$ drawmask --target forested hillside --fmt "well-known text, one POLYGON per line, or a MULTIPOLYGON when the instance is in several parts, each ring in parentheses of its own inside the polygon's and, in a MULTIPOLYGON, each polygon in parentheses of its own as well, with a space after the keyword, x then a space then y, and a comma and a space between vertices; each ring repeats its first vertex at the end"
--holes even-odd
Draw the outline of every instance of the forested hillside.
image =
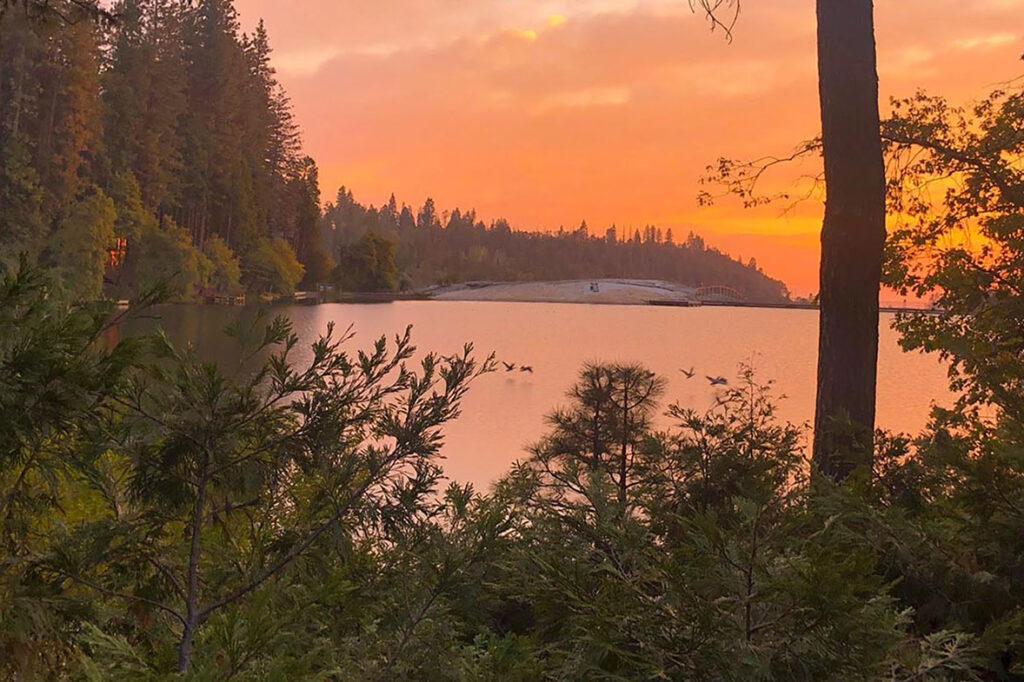
POLYGON ((592 235, 585 222, 573 230, 547 234, 513 230, 504 219, 486 224, 472 211, 439 212, 430 198, 419 210, 398 203, 393 195, 383 207, 365 206, 356 201, 351 192, 343 187, 325 211, 325 241, 329 252, 340 255, 342 285, 351 288, 388 288, 397 285, 407 288, 432 284, 482 280, 535 280, 615 277, 665 279, 695 286, 724 285, 737 289, 750 300, 774 302, 789 297, 784 284, 761 273, 753 259, 745 264, 705 244, 703 239, 691 232, 678 242, 672 231, 650 226, 628 233, 613 226, 592 235))
POLYGON ((8 11, 2 16, 0 54, 0 257, 8 264, 23 254, 58 271, 62 282, 75 296, 128 295, 161 281, 170 285, 172 295, 191 297, 202 287, 230 291, 245 288, 288 292, 303 276, 301 263, 313 260, 320 213, 316 166, 303 152, 286 96, 275 79, 267 35, 261 24, 250 36, 241 32, 231 0, 122 0, 113 7, 118 21, 109 25, 8 11))
POLYGON ((393 200, 380 208, 361 206, 344 187, 325 211, 321 209, 316 164, 303 151, 287 97, 275 78, 268 36, 261 22, 251 34, 242 33, 232 0, 122 0, 113 6, 116 22, 67 21, 55 16, 8 12, 0 17, 0 268, 22 258, 52 269, 70 296, 130 298, 161 284, 172 298, 192 300, 207 292, 291 292, 297 287, 330 282, 345 290, 388 290, 471 280, 513 280, 622 277, 669 279, 691 285, 728 285, 755 300, 777 301, 787 297, 784 285, 706 245, 693 233, 676 243, 672 231, 649 227, 631 234, 609 228, 590 235, 585 226, 555 235, 513 230, 504 219, 485 224, 471 211, 438 212, 431 200, 415 210, 393 200))

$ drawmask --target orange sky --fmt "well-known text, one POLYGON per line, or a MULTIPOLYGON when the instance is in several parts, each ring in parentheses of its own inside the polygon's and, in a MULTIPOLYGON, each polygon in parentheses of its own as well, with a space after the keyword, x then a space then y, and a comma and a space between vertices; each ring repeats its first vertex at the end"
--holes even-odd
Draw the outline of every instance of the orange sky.
MULTIPOLYGON (((697 178, 720 155, 743 158, 784 152, 818 131, 813 0, 743 0, 743 11, 731 45, 690 12, 683 0, 236 0, 247 30, 262 16, 272 39, 279 78, 290 94, 308 151, 319 162, 324 199, 332 198, 340 184, 350 187, 361 202, 380 204, 394 191, 399 200, 418 205, 429 195, 443 208, 476 208, 483 220, 504 217, 521 229, 555 229, 585 220, 593 227, 658 225, 699 232, 711 243, 735 255, 755 256, 762 268, 800 294, 816 291, 820 205, 806 204, 783 216, 774 206, 749 212, 728 201, 708 210, 696 206, 697 178)), ((963 102, 1024 72, 1024 0, 880 0, 875 3, 881 97, 911 94, 918 86, 963 102)))

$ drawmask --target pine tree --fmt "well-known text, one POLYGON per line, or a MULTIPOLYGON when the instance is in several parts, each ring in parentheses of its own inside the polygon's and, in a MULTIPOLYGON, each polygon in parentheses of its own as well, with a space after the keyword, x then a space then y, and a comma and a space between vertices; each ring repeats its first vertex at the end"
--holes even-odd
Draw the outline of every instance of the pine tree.
POLYGON ((191 233, 193 241, 201 246, 207 234, 219 234, 231 245, 244 249, 253 244, 259 233, 253 204, 256 194, 251 173, 245 164, 246 143, 251 141, 243 119, 244 91, 247 74, 246 58, 238 37, 238 22, 235 10, 229 0, 202 0, 187 16, 185 27, 185 53, 188 69, 188 105, 183 127, 186 159, 184 201, 178 212, 179 222, 191 233))
POLYGON ((181 177, 184 169, 182 127, 186 103, 186 65, 184 59, 182 6, 175 0, 124 0, 114 8, 121 18, 114 30, 103 76, 105 150, 113 173, 128 171, 135 176, 144 205, 155 214, 174 213, 181 199, 181 177))
POLYGON ((36 166, 46 192, 45 204, 49 213, 57 215, 89 185, 89 160, 94 159, 99 150, 100 133, 99 82, 97 29, 88 21, 59 30, 52 44, 51 63, 40 66, 43 76, 43 89, 36 152, 36 166))
POLYGON ((23 254, 33 263, 42 250, 45 236, 42 211, 43 194, 35 168, 31 165, 29 153, 21 139, 0 141, 0 213, 0 270, 15 267, 23 254))
POLYGON ((407 206, 403 205, 399 217, 398 224, 399 232, 402 234, 407 234, 416 228, 416 221, 411 209, 407 206))
POLYGON ((434 200, 428 197, 425 202, 417 217, 417 227, 422 230, 432 229, 440 226, 437 215, 434 200))

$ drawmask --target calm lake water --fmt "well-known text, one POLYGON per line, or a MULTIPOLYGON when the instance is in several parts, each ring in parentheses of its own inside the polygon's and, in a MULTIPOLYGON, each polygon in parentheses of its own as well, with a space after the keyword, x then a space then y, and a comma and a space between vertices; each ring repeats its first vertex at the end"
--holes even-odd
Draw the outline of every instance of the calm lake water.
MULTIPOLYGON (((473 342, 481 358, 493 350, 499 360, 533 366, 533 374, 501 371, 478 379, 464 402, 461 417, 446 429, 445 470, 450 478, 486 487, 545 432, 545 415, 562 402, 584 361, 639 361, 669 379, 664 402, 707 409, 715 396, 704 374, 734 376, 741 362, 753 362, 760 379, 774 379, 777 392, 786 396, 779 406, 780 417, 802 425, 813 418, 818 312, 801 310, 704 307, 700 308, 532 303, 429 301, 370 305, 342 304, 273 307, 272 312, 290 317, 300 338, 311 341, 333 320, 340 331, 353 324, 356 335, 350 347, 368 348, 379 334, 392 335, 413 324, 413 339, 420 351, 456 352, 466 340, 473 342), (689 381, 678 369, 694 367, 698 375, 689 381)), ((924 425, 932 404, 950 404, 944 368, 934 356, 902 353, 891 325, 892 315, 883 315, 879 359, 878 426, 897 431, 916 431, 924 425)), ((235 346, 221 331, 235 317, 254 314, 251 309, 204 306, 165 306, 155 311, 160 323, 177 342, 191 341, 204 356, 227 360, 235 355, 235 346)))

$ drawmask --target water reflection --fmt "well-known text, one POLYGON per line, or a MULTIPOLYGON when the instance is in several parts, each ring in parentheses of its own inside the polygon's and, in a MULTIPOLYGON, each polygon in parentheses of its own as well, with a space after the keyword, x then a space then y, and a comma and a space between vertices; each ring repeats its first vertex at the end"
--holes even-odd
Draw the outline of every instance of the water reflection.
MULTIPOLYGON (((562 400, 584 361, 640 362, 669 379, 665 400, 699 408, 711 406, 716 392, 704 376, 734 376, 739 363, 752 361, 760 378, 774 380, 777 391, 787 397, 780 405, 780 417, 803 424, 813 417, 817 332, 817 311, 733 308, 673 308, 634 306, 434 301, 275 307, 270 312, 289 316, 305 347, 333 321, 340 332, 352 325, 356 334, 350 346, 366 348, 381 334, 395 335, 413 324, 413 338, 419 350, 452 353, 471 340, 481 356, 493 350, 500 361, 531 366, 534 372, 500 371, 481 378, 470 390, 459 419, 446 429, 445 468, 450 477, 484 486, 505 471, 545 431, 544 416, 562 400), (696 370, 692 379, 678 369, 696 370)), ((932 403, 950 403, 944 369, 934 357, 900 351, 890 316, 884 316, 880 336, 878 425, 892 430, 915 431, 923 427, 932 403)), ((160 324, 177 343, 191 342, 201 356, 233 365, 238 359, 238 346, 222 332, 234 320, 255 318, 256 309, 209 306, 164 306, 153 311, 157 320, 142 320, 126 325, 125 333, 133 333, 160 324)))

